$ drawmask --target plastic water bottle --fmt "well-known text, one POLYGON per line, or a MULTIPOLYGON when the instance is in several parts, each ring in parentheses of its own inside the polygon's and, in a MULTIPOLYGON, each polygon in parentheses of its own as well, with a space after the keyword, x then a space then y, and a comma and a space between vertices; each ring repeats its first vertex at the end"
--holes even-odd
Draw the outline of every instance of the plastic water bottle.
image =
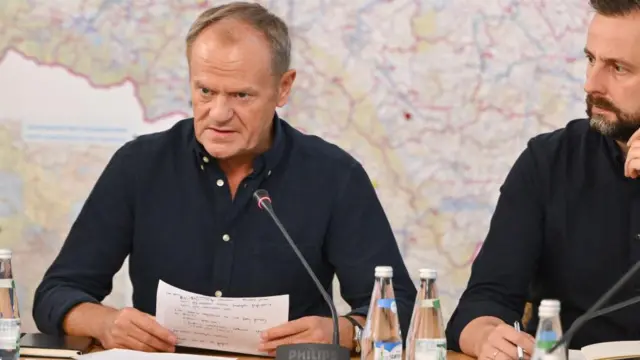
POLYGON ((20 319, 19 306, 16 291, 15 283, 13 279, 12 262, 12 250, 0 249, 0 360, 18 360, 20 356, 20 349, 19 345, 20 333, 20 319))
POLYGON ((361 341, 361 360, 402 360, 402 349, 403 345, 392 280, 393 274, 393 269, 388 266, 379 266, 375 268, 375 280, 369 309, 366 322, 361 341))
POLYGON ((559 346, 551 355, 546 352, 551 349, 562 336, 563 334, 560 317, 560 301, 551 299, 546 299, 541 301, 540 305, 538 309, 539 322, 536 333, 534 352, 532 356, 533 360, 567 360, 566 345, 559 346))
POLYGON ((430 269, 420 269, 419 273, 420 279, 420 287, 415 302, 408 335, 407 339, 406 360, 446 360, 447 356, 447 351, 445 329, 436 282, 437 274, 436 270, 430 269))

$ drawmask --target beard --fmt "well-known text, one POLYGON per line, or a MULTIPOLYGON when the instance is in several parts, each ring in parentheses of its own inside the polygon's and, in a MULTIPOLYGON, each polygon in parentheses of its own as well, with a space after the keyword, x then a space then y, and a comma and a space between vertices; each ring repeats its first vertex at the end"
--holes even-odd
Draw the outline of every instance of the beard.
POLYGON ((640 127, 640 113, 629 114, 622 111, 611 102, 604 98, 596 98, 589 94, 586 99, 587 108, 586 113, 590 120, 590 127, 603 135, 611 138, 617 141, 627 143, 631 137, 640 127), (604 115, 598 114, 593 114, 592 110, 594 106, 600 109, 612 112, 617 118, 613 121, 608 120, 604 115))

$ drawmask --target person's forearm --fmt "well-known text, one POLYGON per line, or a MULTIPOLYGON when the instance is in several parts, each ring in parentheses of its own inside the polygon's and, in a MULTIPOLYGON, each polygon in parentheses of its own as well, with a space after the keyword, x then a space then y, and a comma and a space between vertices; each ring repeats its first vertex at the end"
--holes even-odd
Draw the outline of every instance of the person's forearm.
POLYGON ((477 357, 480 353, 482 343, 486 340, 492 330, 497 326, 505 322, 496 317, 488 316, 484 316, 475 319, 468 323, 461 332, 459 343, 461 350, 466 354, 477 357))
POLYGON ((66 334, 74 336, 86 336, 96 338, 100 338, 104 329, 106 328, 106 324, 109 320, 109 318, 116 314, 117 310, 100 304, 88 303, 81 303, 70 310, 65 317, 63 323, 63 328, 66 334))

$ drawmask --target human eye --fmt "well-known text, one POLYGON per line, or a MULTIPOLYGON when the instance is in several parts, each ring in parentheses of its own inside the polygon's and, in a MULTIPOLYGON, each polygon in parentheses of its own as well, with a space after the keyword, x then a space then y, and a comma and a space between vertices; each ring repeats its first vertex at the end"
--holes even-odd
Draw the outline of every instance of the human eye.
POLYGON ((593 65, 595 61, 594 57, 590 54, 585 54, 585 56, 587 60, 590 65, 593 65))
POLYGON ((623 66, 619 64, 613 64, 613 68, 616 73, 619 74, 623 74, 627 72, 626 68, 623 66))

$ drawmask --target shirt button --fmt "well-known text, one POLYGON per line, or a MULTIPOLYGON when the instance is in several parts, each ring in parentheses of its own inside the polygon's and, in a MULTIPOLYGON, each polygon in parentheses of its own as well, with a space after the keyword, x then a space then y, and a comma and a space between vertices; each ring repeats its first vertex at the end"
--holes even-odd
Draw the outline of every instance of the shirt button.
POLYGON ((270 176, 271 174, 271 170, 269 170, 267 174, 267 176, 270 176))
POLYGON ((215 296, 217 297, 221 297, 222 296, 222 292, 218 290, 215 292, 215 296))
POLYGON ((203 160, 206 164, 207 163, 209 162, 209 158, 205 156, 204 155, 203 160))
POLYGON ((222 237, 223 241, 228 242, 230 240, 230 236, 228 234, 224 234, 222 237))
POLYGON ((222 179, 218 179, 216 183, 218 185, 216 186, 222 187, 224 185, 224 181, 222 179))
POLYGON ((204 166, 202 165, 200 165, 201 170, 205 171, 204 170, 204 166))

